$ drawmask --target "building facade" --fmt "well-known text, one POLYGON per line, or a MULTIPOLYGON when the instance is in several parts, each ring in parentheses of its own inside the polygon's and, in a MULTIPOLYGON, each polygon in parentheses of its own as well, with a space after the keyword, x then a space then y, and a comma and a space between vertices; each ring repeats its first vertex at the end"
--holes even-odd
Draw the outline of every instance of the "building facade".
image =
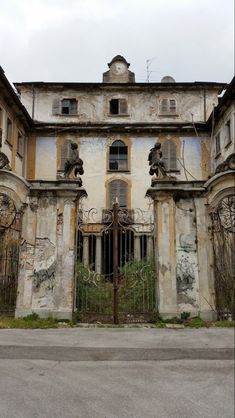
MULTIPOLYGON (((76 274, 76 263, 82 264, 91 277, 98 276, 113 281, 114 259, 114 233, 112 227, 113 203, 118 201, 124 217, 125 229, 119 230, 117 241, 117 267, 121 278, 124 266, 132 261, 142 263, 154 259, 154 292, 155 308, 163 316, 174 316, 186 311, 212 318, 216 306, 214 262, 211 229, 214 204, 222 189, 227 191, 230 197, 233 184, 233 165, 222 166, 225 161, 234 161, 234 79, 229 86, 211 82, 178 83, 171 77, 164 77, 160 83, 136 83, 134 73, 129 70, 130 64, 121 56, 115 56, 108 65, 109 69, 103 75, 103 83, 54 83, 32 82, 15 83, 18 95, 8 85, 4 86, 15 105, 1 103, 2 123, 2 153, 8 157, 9 167, 5 166, 0 170, 2 194, 10 197, 15 205, 15 200, 20 199, 21 223, 19 235, 19 258, 17 278, 16 316, 24 316, 32 311, 44 316, 50 314, 61 317, 71 317, 73 311, 79 308, 80 299, 75 297, 75 289, 81 270, 76 274), (166 176, 152 181, 149 175, 148 154, 156 142, 161 144, 166 176), (75 144, 84 165, 84 174, 81 180, 65 174, 65 164, 73 158, 71 144, 75 144), (14 146, 9 145, 9 121, 21 120, 20 128, 14 128, 14 146), (21 112, 21 118, 15 116, 21 112)), ((6 225, 1 232, 6 237, 6 225)))

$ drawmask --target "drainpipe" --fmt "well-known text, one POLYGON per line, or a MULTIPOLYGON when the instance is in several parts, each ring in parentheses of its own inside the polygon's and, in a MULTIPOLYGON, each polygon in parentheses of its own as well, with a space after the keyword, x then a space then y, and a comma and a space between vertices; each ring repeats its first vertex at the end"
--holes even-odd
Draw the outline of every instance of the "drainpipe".
POLYGON ((206 92, 205 88, 203 92, 204 94, 203 93, 204 106, 204 122, 206 122, 206 92))
POLYGON ((32 84, 32 119, 34 120, 35 103, 35 93, 34 84, 32 84))

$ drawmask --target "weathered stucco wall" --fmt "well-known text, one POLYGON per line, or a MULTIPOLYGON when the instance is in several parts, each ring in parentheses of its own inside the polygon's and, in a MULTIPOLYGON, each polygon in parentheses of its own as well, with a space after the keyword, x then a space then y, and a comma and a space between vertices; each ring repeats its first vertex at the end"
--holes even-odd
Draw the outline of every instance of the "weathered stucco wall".
POLYGON ((68 88, 64 85, 53 87, 54 86, 40 87, 34 86, 34 96, 33 96, 31 86, 20 86, 22 102, 31 116, 32 114, 32 105, 34 97, 34 119, 38 121, 63 123, 94 122, 118 123, 139 122, 147 123, 150 122, 192 122, 192 113, 194 122, 201 122, 208 118, 213 108, 213 104, 217 105, 217 100, 218 89, 206 88, 206 105, 204 99, 204 90, 199 87, 196 89, 188 87, 172 88, 153 87, 150 82, 149 87, 137 86, 132 88, 128 85, 121 87, 116 87, 104 84, 101 88, 97 87, 90 88, 80 87, 68 88), (76 98, 78 102, 78 110, 77 115, 53 115, 52 111, 53 99, 76 98), (109 114, 109 100, 113 98, 123 98, 127 100, 128 106, 128 110, 127 115, 122 116, 109 114), (177 107, 176 115, 165 116, 161 115, 160 108, 160 101, 163 99, 176 99, 177 107))

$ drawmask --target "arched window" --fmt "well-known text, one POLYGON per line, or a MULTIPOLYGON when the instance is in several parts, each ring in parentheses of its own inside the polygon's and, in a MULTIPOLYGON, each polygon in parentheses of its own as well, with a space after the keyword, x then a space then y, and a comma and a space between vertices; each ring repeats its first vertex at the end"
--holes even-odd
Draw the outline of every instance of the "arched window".
POLYGON ((109 183, 109 207, 112 208, 114 203, 115 203, 117 197, 120 208, 121 207, 126 208, 127 208, 128 184, 124 181, 120 180, 115 180, 109 183))
POLYGON ((174 142, 170 140, 166 140, 162 145, 162 152, 163 156, 162 157, 165 164, 167 170, 170 171, 176 171, 177 169, 176 149, 176 146, 174 142))
POLYGON ((128 170, 128 148, 123 141, 119 140, 115 140, 112 144, 109 149, 109 170, 116 171, 123 171, 128 170))

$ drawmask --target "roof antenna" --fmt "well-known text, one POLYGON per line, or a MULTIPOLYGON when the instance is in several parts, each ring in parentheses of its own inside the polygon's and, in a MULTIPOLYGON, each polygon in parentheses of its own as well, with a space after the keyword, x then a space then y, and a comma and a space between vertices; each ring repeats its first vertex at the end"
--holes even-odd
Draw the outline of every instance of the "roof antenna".
POLYGON ((158 57, 152 57, 154 58, 147 59, 146 62, 146 82, 149 83, 150 81, 150 76, 153 71, 149 69, 151 68, 150 67, 151 65, 153 60, 157 58, 158 57))

